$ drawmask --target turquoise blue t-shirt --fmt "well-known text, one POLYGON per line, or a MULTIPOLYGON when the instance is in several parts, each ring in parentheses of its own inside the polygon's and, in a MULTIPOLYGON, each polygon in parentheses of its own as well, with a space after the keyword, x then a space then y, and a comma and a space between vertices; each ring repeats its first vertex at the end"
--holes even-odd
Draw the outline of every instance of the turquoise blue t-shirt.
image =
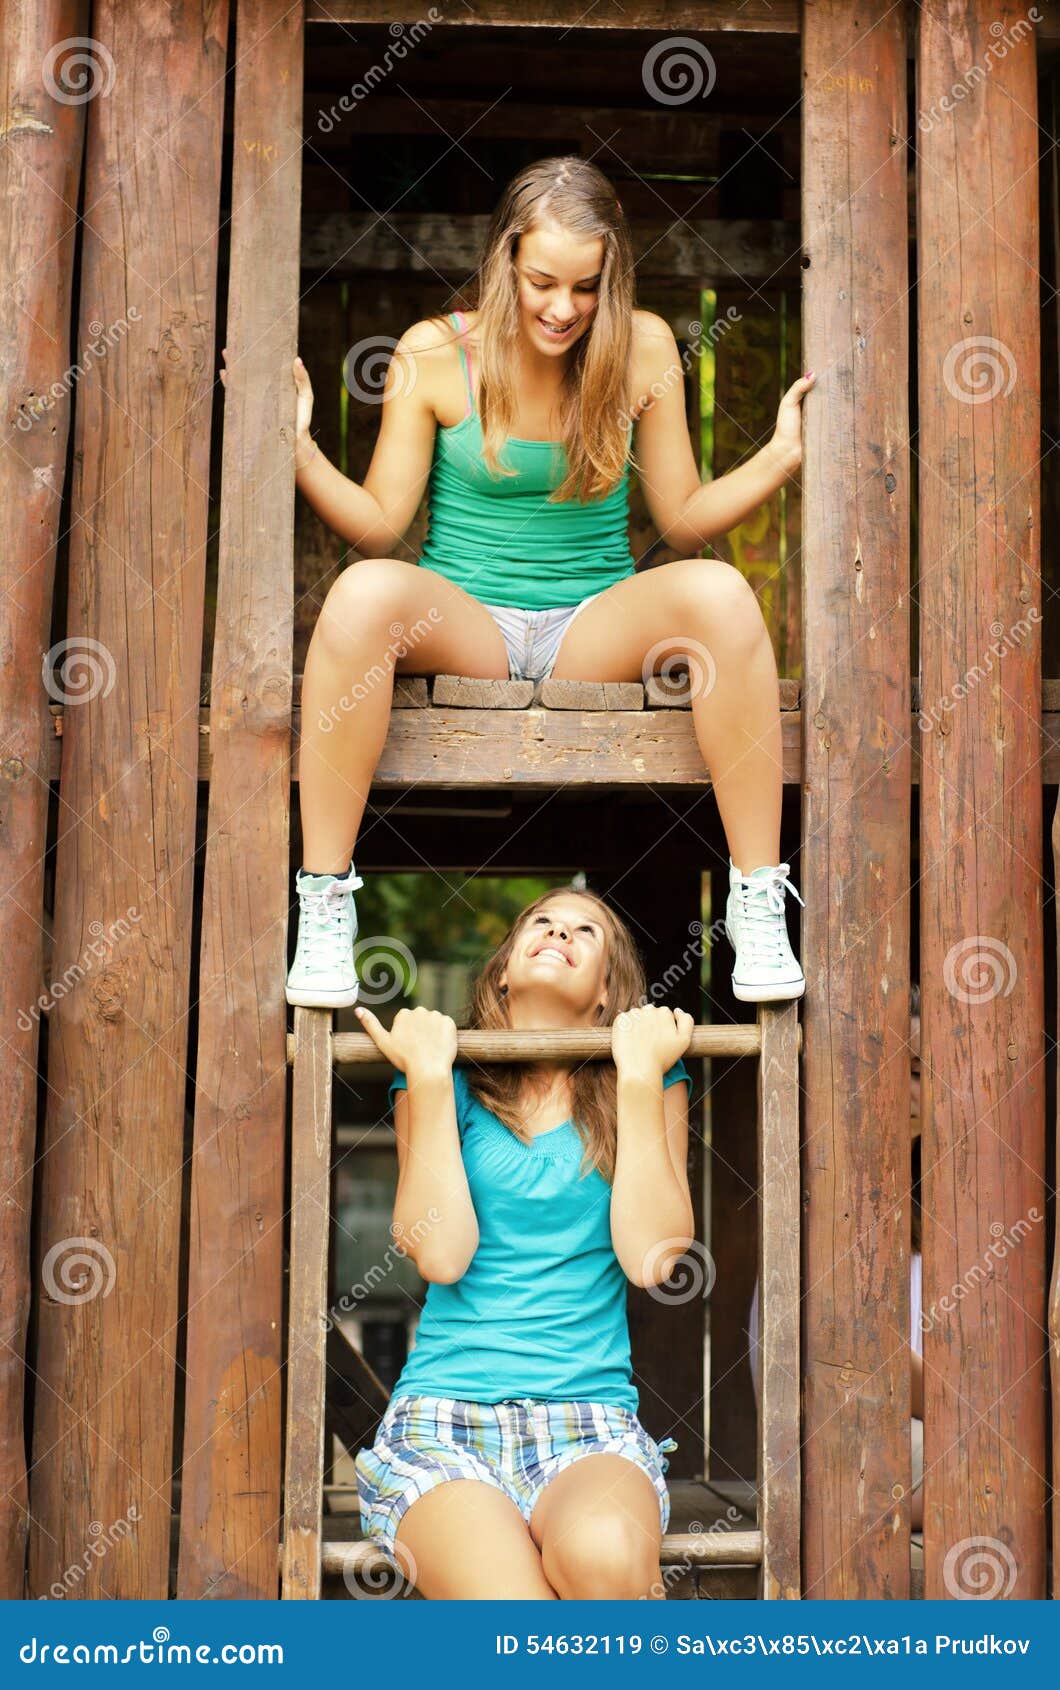
MULTIPOLYGON (((571 1119, 524 1144, 470 1092, 465 1069, 455 1066, 453 1082, 463 1161, 479 1229, 479 1245, 463 1277, 451 1284, 429 1283, 414 1345, 391 1395, 433 1395, 490 1403, 516 1398, 598 1401, 638 1410, 638 1392, 633 1384, 626 1304, 627 1280, 611 1244, 610 1186, 596 1168, 581 1177, 583 1142, 571 1119)), ((663 1076, 663 1087, 692 1077, 680 1058, 663 1076)), ((400 1071, 389 1088, 389 1100, 408 1083, 400 1071)))

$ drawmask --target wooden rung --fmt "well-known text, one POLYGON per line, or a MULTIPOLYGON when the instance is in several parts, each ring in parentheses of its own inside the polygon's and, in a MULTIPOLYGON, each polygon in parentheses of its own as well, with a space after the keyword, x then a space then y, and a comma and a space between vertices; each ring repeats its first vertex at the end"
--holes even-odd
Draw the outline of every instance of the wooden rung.
POLYGON ((437 706, 445 705, 458 708, 509 709, 524 709, 531 703, 535 682, 527 680, 496 680, 450 675, 438 675, 433 678, 432 703, 437 706))
MULTIPOLYGON (((529 1061, 560 1057, 570 1060, 605 1060, 611 1056, 611 1034, 609 1029, 557 1029, 545 1032, 458 1029, 456 1060, 477 1061, 529 1061)), ((759 1056, 763 1044, 760 1023, 697 1024, 685 1055, 692 1057, 732 1057, 759 1056)), ((370 1035, 362 1033, 336 1033, 331 1038, 333 1062, 348 1065, 383 1062, 384 1058, 370 1035)), ((795 1051, 801 1050, 801 1025, 794 1021, 795 1051)), ((288 1034, 288 1062, 294 1061, 295 1036, 288 1034)), ((307 1011, 330 1018, 331 1010, 307 1011)))
POLYGON ((600 711, 611 710, 642 710, 644 706, 644 686, 639 682, 620 681, 612 682, 595 682, 550 678, 546 678, 537 684, 532 700, 533 704, 547 709, 600 711))
MULTIPOLYGON (((662 1540, 660 1559, 661 1566, 721 1566, 726 1565, 759 1566, 762 1554, 762 1537, 759 1531, 716 1530, 668 1534, 662 1540)), ((326 1540, 322 1546, 322 1571, 324 1575, 356 1575, 376 1578, 393 1569, 393 1563, 373 1542, 358 1538, 353 1540, 326 1540)))

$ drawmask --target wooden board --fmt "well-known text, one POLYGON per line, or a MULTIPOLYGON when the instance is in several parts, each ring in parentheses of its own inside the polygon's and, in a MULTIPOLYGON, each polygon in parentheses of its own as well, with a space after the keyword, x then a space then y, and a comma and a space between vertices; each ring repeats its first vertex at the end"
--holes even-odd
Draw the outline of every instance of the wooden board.
POLYGON ((920 582, 922 710, 949 696, 961 703, 922 736, 921 924, 925 1438, 924 1539, 926 1600, 978 1593, 1033 1600, 1046 1596, 1045 1169, 1041 778, 1037 724, 1022 702, 1040 695, 1039 585, 1039 476, 1029 472, 1040 452, 1036 67, 1033 35, 992 56, 992 72, 973 84, 964 74, 996 41, 996 6, 974 0, 957 9, 939 0, 924 0, 919 9, 918 97, 923 114, 918 137, 918 248, 945 260, 924 266, 919 279, 920 545, 935 562, 920 582), (978 1561, 952 1551, 977 1539, 978 1561), (966 97, 941 105, 959 81, 966 97))
POLYGON ((37 1122, 37 1072, 44 956, 43 900, 51 723, 41 683, 41 656, 49 650, 56 549, 70 419, 71 289, 75 223, 69 209, 78 199, 86 105, 55 97, 41 74, 41 65, 56 43, 87 34, 88 6, 85 0, 13 0, 0 17, 7 99, 0 195, 6 233, 0 263, 7 329, 0 342, 0 380, 14 425, 0 463, 0 506, 7 514, 0 597, 0 859, 4 886, 18 891, 3 900, 3 969, 0 981, 0 1024, 5 1030, 0 1070, 6 1124, 0 1140, 0 1189, 5 1194, 0 1242, 0 1468, 0 1601, 22 1598, 29 1526, 24 1415, 26 1334, 30 1307, 30 1229, 37 1122))
POLYGON ((324 1443, 329 1246, 333 1076, 330 1011, 296 1008, 292 1127, 290 1261, 287 1374, 287 1402, 282 1589, 283 1599, 318 1599, 320 1594, 324 1443))
POLYGON ((762 1598, 798 1600, 801 1596, 800 1386, 799 1381, 801 1297, 800 1269, 799 1086, 799 1039, 798 1002, 782 1006, 763 1006, 758 1013, 762 1045, 758 1071, 757 1169, 760 1206, 758 1238, 758 1281, 760 1288, 760 1395, 758 1424, 757 1479, 762 1547, 762 1598))
MULTIPOLYGON (((667 0, 600 0, 575 18, 578 27, 663 30, 737 31, 797 34, 799 26, 798 0, 745 0, 736 4, 722 0, 699 4, 674 4, 667 0)), ((494 26, 571 27, 570 7, 563 0, 439 0, 434 9, 443 24, 494 26)), ((307 0, 306 19, 308 24, 417 22, 425 30, 423 7, 410 0, 307 0)))
POLYGON ((908 351, 906 68, 903 12, 885 0, 818 0, 804 9, 803 56, 804 363, 819 374, 805 405, 803 487, 803 848, 800 863, 802 958, 807 984, 804 1006, 804 1595, 808 1598, 906 1598, 909 1586, 909 1444, 908 1245, 902 1234, 902 1193, 908 1190, 910 803, 908 351))
POLYGON ((82 1598, 158 1599, 168 1596, 172 1447, 196 798, 197 741, 227 7, 182 0, 134 8, 101 0, 91 17, 97 56, 136 70, 89 104, 78 346, 81 352, 105 324, 105 356, 82 357, 76 409, 67 636, 89 654, 95 679, 66 711, 56 881, 54 975, 85 971, 49 1016, 48 1097, 40 1180, 38 1347, 31 1491, 30 1594, 41 1596, 83 1557, 95 1530, 128 1521, 78 1586, 82 1598))
POLYGON ((229 280, 218 597, 210 712, 213 752, 204 887, 192 1189, 192 1245, 188 1281, 187 1366, 178 1597, 275 1598, 281 1466, 280 1422, 286 1003, 292 645, 295 388, 291 368, 297 342, 303 24, 301 7, 270 0, 244 0, 237 17, 232 239, 229 280))

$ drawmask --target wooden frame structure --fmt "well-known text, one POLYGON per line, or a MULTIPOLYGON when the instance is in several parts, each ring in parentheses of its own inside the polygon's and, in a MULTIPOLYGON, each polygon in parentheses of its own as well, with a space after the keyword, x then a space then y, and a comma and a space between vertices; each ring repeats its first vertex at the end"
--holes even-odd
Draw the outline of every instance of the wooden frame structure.
MULTIPOLYGON (((39 74, 56 44, 87 33, 84 0, 12 0, 1 26, 12 49, 0 179, 12 216, 10 329, 0 342, 10 404, 3 490, 18 525, 5 597, 0 836, 7 882, 4 996, 5 1134, 0 1595, 42 1595, 81 1554, 92 1523, 136 1519, 80 1593, 156 1599, 169 1591, 172 1472, 181 1465, 177 1595, 269 1597, 318 1591, 322 1350, 309 1342, 288 1352, 287 1483, 282 1489, 286 1080, 294 1069, 293 1190, 324 1196, 333 1039, 321 1015, 300 1011, 290 1041, 284 995, 290 780, 297 730, 291 634, 293 393, 280 375, 296 349, 303 32, 333 22, 414 21, 420 10, 381 0, 237 0, 232 213, 220 522, 221 567, 209 713, 198 703, 228 4, 95 5, 91 22, 103 69, 134 56, 142 72, 87 103, 62 98, 39 74), (68 673, 42 693, 63 496, 71 532, 65 637, 105 661, 86 690, 68 673), (38 1016, 17 1017, 40 997, 47 797, 58 783, 52 982, 38 1142, 38 1016), (191 996, 196 805, 209 782, 198 997, 191 996), (67 474, 66 345, 79 372, 70 483, 67 474), (29 1483, 21 1414, 26 1360, 36 1377, 29 1483), (76 275, 71 206, 83 174, 85 213, 76 275), (173 1448, 179 1350, 183 1353, 183 1448, 173 1448), (193 1135, 185 1136, 186 1081, 195 1052, 193 1135), (191 1219, 184 1284, 181 1210, 191 1219)), ((761 1229, 766 1374, 759 1448, 761 1594, 882 1598, 909 1594, 908 1217, 900 1075, 908 1059, 912 797, 920 791, 919 971, 923 1005, 925 1207, 940 1218, 924 1247, 925 1310, 972 1286, 926 1333, 925 1596, 951 1596, 954 1546, 1001 1545, 1006 1596, 1060 1595, 1055 1551, 1048 1574, 1046 1484, 1060 1469, 1060 1257, 1047 1287, 1041 786, 1060 783, 1060 683, 1042 680, 1040 627, 1029 626, 984 679, 983 646, 1040 615, 1038 227, 1035 41, 1002 6, 1009 35, 988 76, 967 77, 994 42, 997 4, 820 0, 642 0, 591 8, 582 27, 798 38, 802 57, 804 362, 819 372, 806 423, 802 584, 806 679, 785 694, 785 781, 802 788, 806 995, 801 1042, 794 1016, 764 1013, 743 1052, 758 1055, 761 1201, 785 1224, 761 1229), (919 688, 909 664, 911 460, 905 378, 913 335, 919 395, 919 688), (908 54, 914 54, 921 122, 916 141, 917 317, 911 328, 906 250, 908 54), (968 342, 999 360, 1003 379, 987 397, 961 370, 968 342), (798 1046, 802 1044, 801 1203, 793 1190, 798 1046), (1037 1217, 1002 1259, 991 1243, 1037 1217), (986 209, 976 191, 983 178, 1008 185, 986 209), (802 1273, 791 1256, 801 1206, 802 1273)), ((404 680, 377 785, 546 790, 557 778, 618 787, 707 786, 686 713, 648 694, 491 695, 404 680)), ((306 1335, 321 1300, 321 1221, 292 1203, 292 1332, 306 1335)), ((558 0, 445 0, 444 21, 469 29, 566 25, 558 0)), ((698 1029, 718 1055, 735 1033, 698 1029)), ((1038 39, 1060 35, 1052 6, 1038 39)))

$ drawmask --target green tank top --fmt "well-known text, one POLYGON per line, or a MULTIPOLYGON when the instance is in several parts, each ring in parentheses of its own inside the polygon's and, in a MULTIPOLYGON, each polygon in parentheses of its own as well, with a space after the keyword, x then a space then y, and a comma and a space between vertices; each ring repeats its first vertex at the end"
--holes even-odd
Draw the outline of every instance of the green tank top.
MULTIPOLYGON (((568 471, 563 443, 508 438, 499 459, 518 473, 507 477, 492 477, 482 458, 482 435, 463 338, 460 351, 468 395, 468 411, 457 425, 437 427, 428 491, 428 532, 419 562, 455 582, 481 602, 532 609, 571 605, 635 572, 628 541, 629 462, 618 485, 602 500, 547 502, 568 471)), ((450 313, 455 325, 466 333, 464 313, 450 313)))

